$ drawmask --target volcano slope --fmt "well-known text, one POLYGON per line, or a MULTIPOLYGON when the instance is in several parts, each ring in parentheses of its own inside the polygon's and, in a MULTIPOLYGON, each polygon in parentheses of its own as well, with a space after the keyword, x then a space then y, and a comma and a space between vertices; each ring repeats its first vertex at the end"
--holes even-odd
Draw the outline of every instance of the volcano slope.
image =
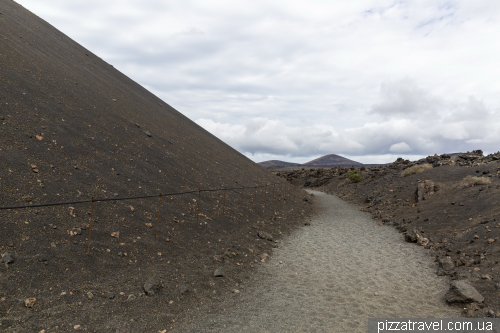
POLYGON ((312 188, 336 195, 347 201, 358 204, 362 211, 371 212, 378 223, 391 225, 404 233, 407 240, 423 246, 432 251, 441 267, 437 271, 437 275, 448 275, 454 280, 461 280, 475 287, 484 298, 484 302, 449 302, 465 308, 465 316, 500 316, 500 229, 500 153, 484 156, 481 150, 452 157, 446 154, 439 156, 430 156, 423 160, 416 162, 400 159, 386 167, 368 168, 340 168, 290 171, 277 173, 285 179, 312 188), (350 172, 361 174, 364 180, 356 183, 349 181, 348 176, 350 172), (411 168, 424 166, 419 173, 410 174, 411 168))
POLYGON ((93 209, 91 203, 0 210, 0 332, 63 332, 78 329, 99 332, 156 332, 184 315, 186 309, 196 304, 215 302, 230 289, 226 286, 248 278, 262 252, 270 252, 280 234, 287 234, 312 208, 305 192, 285 190, 284 182, 223 143, 139 85, 41 19, 13 1, 0 0, 0 206, 5 207, 108 198, 112 199, 163 194, 161 203, 159 197, 117 201, 95 202, 93 209), (270 183, 280 183, 271 187, 196 193, 173 196, 165 194, 199 189, 247 187, 270 183), (214 270, 224 268, 224 276, 215 278, 214 270), (93 221, 89 254, 90 218, 90 213, 93 221))

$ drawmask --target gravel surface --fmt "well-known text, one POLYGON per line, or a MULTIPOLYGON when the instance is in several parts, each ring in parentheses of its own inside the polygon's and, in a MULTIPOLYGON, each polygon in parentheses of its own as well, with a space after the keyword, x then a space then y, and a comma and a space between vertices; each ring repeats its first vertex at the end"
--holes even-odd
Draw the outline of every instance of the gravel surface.
POLYGON ((449 286, 449 279, 435 275, 437 266, 427 250, 414 244, 406 243, 398 232, 390 227, 378 225, 369 214, 361 212, 353 205, 347 203, 336 197, 319 192, 308 191, 317 196, 317 203, 320 209, 317 215, 310 220, 311 225, 303 227, 284 240, 284 245, 275 250, 269 261, 261 265, 250 284, 229 287, 239 290, 221 304, 224 310, 204 309, 193 309, 187 320, 172 328, 177 332, 366 332, 368 318, 460 317, 459 309, 448 307, 443 298, 449 286))

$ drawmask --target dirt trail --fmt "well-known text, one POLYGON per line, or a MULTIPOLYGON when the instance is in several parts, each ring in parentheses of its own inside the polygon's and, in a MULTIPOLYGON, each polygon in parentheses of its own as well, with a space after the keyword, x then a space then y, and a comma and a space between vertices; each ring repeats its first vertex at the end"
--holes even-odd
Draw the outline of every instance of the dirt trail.
POLYGON ((402 235, 390 227, 378 225, 369 214, 361 212, 353 205, 347 203, 336 197, 319 192, 308 191, 317 196, 317 203, 321 208, 320 212, 310 221, 311 225, 303 227, 284 240, 283 246, 275 250, 270 261, 260 267, 252 282, 243 286, 230 287, 241 291, 222 303, 225 312, 193 310, 186 320, 173 329, 177 332, 366 332, 367 318, 396 317, 460 317, 459 309, 448 307, 442 299, 448 288, 448 279, 435 274, 437 266, 426 249, 404 242, 402 235))

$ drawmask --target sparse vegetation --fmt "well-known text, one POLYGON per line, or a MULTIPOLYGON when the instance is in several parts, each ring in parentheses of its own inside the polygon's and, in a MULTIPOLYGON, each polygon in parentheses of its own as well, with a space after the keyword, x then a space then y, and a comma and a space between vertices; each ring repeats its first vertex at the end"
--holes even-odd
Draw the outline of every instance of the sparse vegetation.
POLYGON ((345 185, 351 181, 348 179, 347 179, 343 180, 343 181, 339 183, 337 187, 341 187, 345 185))
POLYGON ((353 172, 349 172, 349 181, 355 183, 359 182, 363 180, 363 176, 362 178, 361 174, 353 172))
POLYGON ((417 174, 429 169, 431 169, 434 167, 430 164, 423 164, 419 165, 416 165, 408 168, 404 170, 403 171, 401 175, 404 177, 409 176, 415 174, 417 174))
POLYGON ((461 187, 464 188, 471 187, 479 185, 486 185, 492 182, 491 181, 489 178, 487 178, 474 176, 470 176, 470 175, 464 178, 461 183, 461 187))

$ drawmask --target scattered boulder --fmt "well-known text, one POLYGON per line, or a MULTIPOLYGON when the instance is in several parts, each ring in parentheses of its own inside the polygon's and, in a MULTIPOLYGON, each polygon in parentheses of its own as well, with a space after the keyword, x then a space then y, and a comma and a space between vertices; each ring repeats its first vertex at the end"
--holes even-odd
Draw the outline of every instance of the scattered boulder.
POLYGON ((221 267, 217 268, 214 272, 214 277, 223 277, 225 276, 224 269, 223 267, 221 267))
POLYGON ((151 277, 147 279, 143 287, 144 292, 149 296, 151 296, 159 292, 162 287, 159 281, 151 277))
POLYGON ((264 231, 260 231, 256 234, 262 239, 265 239, 269 241, 273 241, 273 239, 272 235, 264 231))
POLYGON ((1 260, 2 262, 7 264, 14 263, 14 259, 10 253, 6 252, 1 254, 1 260))
POLYGON ((471 302, 481 303, 484 301, 484 297, 471 285, 463 281, 455 281, 457 280, 451 282, 449 290, 445 296, 446 303, 473 303, 471 302))
POLYGON ((454 269, 455 268, 455 264, 451 258, 449 257, 443 257, 438 260, 439 264, 442 269, 446 271, 450 271, 454 269))
POLYGON ((413 230, 407 232, 405 235, 405 240, 408 242, 418 242, 416 241, 420 238, 423 238, 419 231, 415 228, 411 229, 413 230))
POLYGON ((434 195, 435 189, 435 183, 429 180, 424 180, 426 181, 421 182, 417 185, 416 196, 417 202, 421 202, 424 200, 428 200, 433 193, 434 195))

